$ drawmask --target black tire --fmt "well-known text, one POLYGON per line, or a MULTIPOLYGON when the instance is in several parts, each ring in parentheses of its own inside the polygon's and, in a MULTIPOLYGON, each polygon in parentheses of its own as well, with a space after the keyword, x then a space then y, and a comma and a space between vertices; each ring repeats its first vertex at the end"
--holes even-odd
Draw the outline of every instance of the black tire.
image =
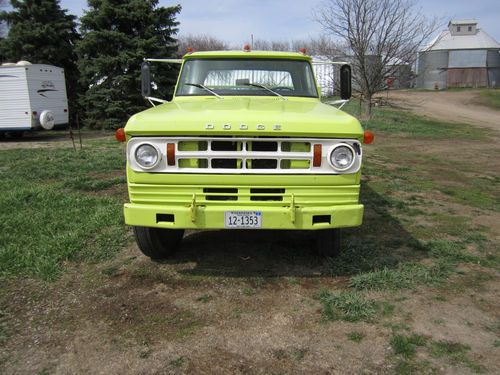
POLYGON ((158 260, 165 259, 176 251, 180 244, 184 234, 184 229, 168 229, 134 226, 133 229, 137 245, 143 254, 154 260, 158 260))
POLYGON ((316 246, 318 254, 325 257, 334 257, 338 256, 341 250, 341 234, 340 229, 325 229, 323 230, 318 230, 316 234, 316 246))

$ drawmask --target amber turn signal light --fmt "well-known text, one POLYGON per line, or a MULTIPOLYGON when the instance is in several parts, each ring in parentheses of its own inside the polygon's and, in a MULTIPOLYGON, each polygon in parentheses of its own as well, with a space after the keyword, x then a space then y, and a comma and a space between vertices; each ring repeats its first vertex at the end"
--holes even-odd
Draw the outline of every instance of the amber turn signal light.
POLYGON ((370 131, 365 131, 364 134, 363 143, 366 144, 371 144, 374 140, 374 133, 370 131))
POLYGON ((313 151, 313 166, 315 167, 319 167, 321 166, 322 154, 322 145, 320 144, 314 144, 313 151))
POLYGON ((175 165, 175 143, 167 143, 167 163, 170 167, 171 166, 175 165))
POLYGON ((118 128, 115 133, 115 137, 117 141, 121 142, 125 142, 126 141, 126 137, 125 133, 124 128, 118 128))

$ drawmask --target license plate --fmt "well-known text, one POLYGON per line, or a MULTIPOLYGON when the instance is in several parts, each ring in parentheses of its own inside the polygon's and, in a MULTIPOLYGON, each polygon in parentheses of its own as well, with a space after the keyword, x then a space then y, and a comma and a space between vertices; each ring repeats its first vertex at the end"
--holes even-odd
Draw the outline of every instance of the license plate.
POLYGON ((262 228, 262 211, 225 211, 225 228, 262 228))

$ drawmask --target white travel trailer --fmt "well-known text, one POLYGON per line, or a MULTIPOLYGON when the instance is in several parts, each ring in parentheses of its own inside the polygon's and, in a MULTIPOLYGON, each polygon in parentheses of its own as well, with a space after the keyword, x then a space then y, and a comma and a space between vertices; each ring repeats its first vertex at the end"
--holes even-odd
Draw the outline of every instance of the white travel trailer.
POLYGON ((18 133, 39 128, 51 130, 55 125, 68 124, 68 105, 64 72, 63 68, 42 64, 32 64, 25 61, 21 61, 16 64, 12 63, 5 63, 0 66, 0 132, 7 132, 18 133))

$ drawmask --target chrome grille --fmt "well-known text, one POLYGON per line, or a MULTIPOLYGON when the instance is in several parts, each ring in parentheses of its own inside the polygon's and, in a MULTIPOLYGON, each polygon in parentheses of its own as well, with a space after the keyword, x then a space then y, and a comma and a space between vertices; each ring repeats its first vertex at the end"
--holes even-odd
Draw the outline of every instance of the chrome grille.
POLYGON ((349 139, 275 138, 203 137, 180 137, 176 138, 164 137, 133 137, 128 144, 128 159, 130 167, 137 171, 144 171, 135 161, 133 157, 135 148, 144 143, 152 144, 162 153, 161 160, 156 167, 146 171, 152 173, 208 173, 231 174, 336 174, 329 161, 329 156, 332 149, 340 143, 346 143, 352 146, 357 152, 356 161, 351 168, 343 173, 355 173, 360 169, 362 155, 361 146, 357 140, 349 139), (175 144, 175 163, 168 165, 166 152, 168 144, 175 144), (322 152, 320 166, 313 166, 314 150, 315 145, 321 145, 322 152))

